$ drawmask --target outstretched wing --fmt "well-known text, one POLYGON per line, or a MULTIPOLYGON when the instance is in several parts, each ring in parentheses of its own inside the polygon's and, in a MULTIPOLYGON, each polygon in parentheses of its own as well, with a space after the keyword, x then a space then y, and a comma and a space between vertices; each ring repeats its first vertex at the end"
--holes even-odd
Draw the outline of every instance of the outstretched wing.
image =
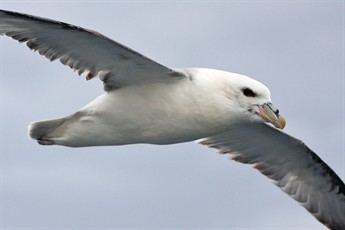
POLYGON ((52 20, 19 13, 0 10, 0 35, 6 35, 20 42, 25 42, 30 49, 37 51, 52 61, 58 59, 64 64, 77 71, 79 75, 84 74, 88 80, 98 75, 105 84, 105 90, 109 90, 127 85, 145 83, 143 82, 165 81, 172 80, 183 75, 158 63, 96 32, 65 23, 52 20))
POLYGON ((251 164, 263 174, 272 179, 281 189, 303 205, 306 209, 320 221, 331 229, 345 229, 345 185, 332 169, 302 142, 267 125, 263 123, 244 123, 235 125, 225 133, 210 137, 201 141, 202 144, 218 149, 221 153, 230 155, 235 160, 247 164, 251 164))

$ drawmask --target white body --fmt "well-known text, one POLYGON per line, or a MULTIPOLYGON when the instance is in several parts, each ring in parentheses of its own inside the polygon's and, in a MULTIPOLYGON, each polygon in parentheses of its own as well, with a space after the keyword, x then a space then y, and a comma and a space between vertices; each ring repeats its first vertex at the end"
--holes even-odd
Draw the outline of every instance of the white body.
POLYGON ((226 130, 233 122, 243 116, 243 112, 238 110, 238 105, 233 105, 238 100, 232 100, 232 91, 231 82, 237 86, 241 81, 251 81, 262 87, 261 83, 241 75, 218 70, 204 69, 187 69, 182 71, 190 77, 172 82, 135 85, 108 92, 98 97, 76 113, 72 115, 60 126, 46 137, 56 144, 76 147, 100 145, 118 145, 138 143, 167 144, 190 141, 216 134, 226 130))

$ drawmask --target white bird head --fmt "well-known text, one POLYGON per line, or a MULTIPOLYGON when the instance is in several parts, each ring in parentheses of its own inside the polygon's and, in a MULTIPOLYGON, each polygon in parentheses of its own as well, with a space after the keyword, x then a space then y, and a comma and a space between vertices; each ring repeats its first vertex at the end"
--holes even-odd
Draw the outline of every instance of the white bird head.
POLYGON ((235 102, 242 112, 246 114, 250 119, 255 120, 262 120, 271 123, 276 127, 280 129, 284 128, 286 123, 285 119, 279 114, 279 110, 274 107, 271 98, 271 94, 268 88, 262 83, 246 76, 237 74, 229 73, 229 76, 227 76, 227 81, 230 83, 228 88, 227 93, 236 98, 235 102))
POLYGON ((274 107, 271 98, 271 94, 268 88, 262 83, 249 77, 242 75, 218 70, 208 69, 199 69, 199 77, 201 74, 202 82, 208 87, 212 87, 219 92, 223 92, 222 95, 226 99, 221 101, 227 104, 232 115, 240 119, 258 120, 271 123, 276 127, 280 129, 284 128, 286 123, 285 119, 279 114, 279 110, 274 107))

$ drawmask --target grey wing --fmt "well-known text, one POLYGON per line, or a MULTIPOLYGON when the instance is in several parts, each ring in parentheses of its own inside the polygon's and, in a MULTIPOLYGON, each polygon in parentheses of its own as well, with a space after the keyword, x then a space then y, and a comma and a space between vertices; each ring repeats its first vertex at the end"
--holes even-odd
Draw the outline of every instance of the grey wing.
POLYGON ((270 178, 285 192, 296 200, 321 222, 330 228, 338 230, 345 229, 345 185, 332 169, 302 142, 265 124, 252 122, 254 123, 244 123, 235 125, 225 133, 210 137, 201 141, 202 144, 218 149, 221 153, 230 155, 235 160, 247 164, 251 164, 263 174, 270 178))
POLYGON ((6 35, 20 42, 25 42, 30 49, 37 51, 52 61, 58 59, 64 64, 77 71, 79 75, 84 74, 88 80, 96 76, 104 81, 106 90, 133 84, 138 84, 146 82, 167 81, 183 76, 182 74, 155 62, 144 56, 96 32, 88 30, 72 25, 52 20, 9 11, 0 10, 0 35, 6 35))

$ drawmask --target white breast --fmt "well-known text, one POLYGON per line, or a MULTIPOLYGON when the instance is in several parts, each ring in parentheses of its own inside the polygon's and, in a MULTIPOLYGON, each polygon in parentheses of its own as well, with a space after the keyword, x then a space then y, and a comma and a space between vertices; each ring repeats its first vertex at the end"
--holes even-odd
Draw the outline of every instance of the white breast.
POLYGON ((135 143, 143 143, 166 144, 189 141, 211 135, 217 133, 226 128, 231 117, 228 109, 223 102, 227 98, 215 88, 209 86, 205 88, 205 79, 194 76, 193 80, 187 79, 171 84, 160 83, 127 87, 101 95, 78 112, 79 117, 66 128, 70 132, 64 131, 65 141, 73 142, 77 142, 77 145, 117 145, 135 143))

